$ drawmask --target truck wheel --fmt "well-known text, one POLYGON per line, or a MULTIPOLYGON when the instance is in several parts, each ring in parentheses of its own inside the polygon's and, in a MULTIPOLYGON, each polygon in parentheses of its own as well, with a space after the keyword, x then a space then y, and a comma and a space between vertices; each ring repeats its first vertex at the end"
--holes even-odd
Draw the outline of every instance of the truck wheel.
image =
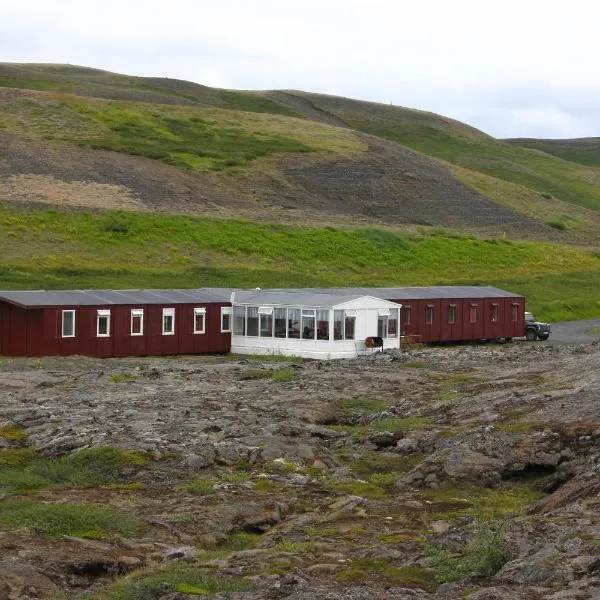
POLYGON ((526 339, 529 341, 535 341, 537 337, 537 335, 535 331, 530 329, 526 331, 526 339))
POLYGON ((548 339, 549 338, 549 334, 545 334, 540 336, 540 340, 543 340, 544 341, 548 339))

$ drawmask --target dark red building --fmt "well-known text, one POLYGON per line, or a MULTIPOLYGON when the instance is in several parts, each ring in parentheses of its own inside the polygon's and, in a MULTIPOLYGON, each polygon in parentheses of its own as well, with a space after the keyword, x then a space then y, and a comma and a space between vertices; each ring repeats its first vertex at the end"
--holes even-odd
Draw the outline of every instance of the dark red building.
POLYGON ((212 289, 191 290, 126 290, 118 291, 96 290, 52 291, 0 291, 0 355, 29 356, 82 355, 102 357, 208 353, 228 352, 231 344, 231 313, 228 289, 212 289))
MULTIPOLYGON (((211 353, 229 352, 231 345, 231 288, 203 288, 194 290, 144 290, 0 291, 0 355, 19 356, 88 355, 100 357, 211 353)), ((311 288, 310 293, 369 295, 401 304, 401 339, 419 342, 450 342, 507 339, 524 336, 525 298, 519 295, 492 287, 466 286, 438 286, 432 287, 378 288, 311 288)))
POLYGON ((437 286, 426 288, 396 288, 373 290, 374 295, 402 304, 401 317, 401 333, 404 338, 420 342, 466 341, 509 339, 524 336, 525 297, 492 287, 466 286, 437 286))

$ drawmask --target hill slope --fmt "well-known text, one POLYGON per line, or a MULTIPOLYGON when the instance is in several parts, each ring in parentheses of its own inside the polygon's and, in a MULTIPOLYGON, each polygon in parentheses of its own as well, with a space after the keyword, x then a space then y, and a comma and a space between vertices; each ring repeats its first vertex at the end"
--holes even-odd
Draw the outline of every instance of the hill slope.
POLYGON ((535 149, 571 162, 592 166, 600 166, 600 138, 593 138, 563 139, 538 139, 524 138, 506 139, 505 142, 514 146, 535 149))
MULTIPOLYGON (((97 184, 124 186, 123 207, 276 220, 379 221, 388 225, 426 225, 447 227, 472 234, 596 244, 600 221, 596 210, 600 205, 600 169, 580 165, 501 142, 467 125, 427 112, 302 92, 233 92, 172 79, 131 77, 88 68, 63 65, 33 65, 1 64, 0 73, 2 113, 0 123, 5 148, 1 173, 5 196, 52 202, 52 187, 61 187, 64 204, 79 204, 67 191, 79 186, 64 186, 60 182, 92 181, 97 184), (81 168, 68 175, 76 153, 72 145, 116 151, 121 154, 82 153, 81 168), (169 169, 122 154, 158 159, 180 169, 169 169)), ((96 188, 88 196, 100 199, 96 188)))

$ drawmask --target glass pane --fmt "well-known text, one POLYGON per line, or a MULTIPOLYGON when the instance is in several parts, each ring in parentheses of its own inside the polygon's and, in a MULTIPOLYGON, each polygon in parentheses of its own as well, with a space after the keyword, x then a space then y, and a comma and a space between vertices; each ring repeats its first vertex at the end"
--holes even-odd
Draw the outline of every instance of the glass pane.
POLYGON ((236 306, 233 310, 234 315, 233 332, 236 335, 245 335, 245 307, 236 306))
POLYGON ((198 333, 199 332, 203 332, 204 330, 204 314, 196 314, 195 317, 194 331, 198 333))
POLYGON ((317 339, 322 340, 329 340, 329 310, 316 310, 317 330, 317 339))
POLYGON ((428 324, 432 324, 433 322, 433 307, 427 307, 426 310, 426 323, 428 324))
POLYGON ((315 317, 313 316, 302 314, 302 339, 314 339, 315 335, 315 317))
POLYGON ((141 315, 132 315, 131 328, 132 335, 133 334, 141 334, 142 332, 142 319, 141 315))
POLYGON ((98 319, 98 335, 103 336, 109 335, 108 334, 108 317, 106 316, 99 316, 98 319))
POLYGON ((274 308, 274 331, 275 337, 280 338, 286 338, 287 329, 286 324, 286 308, 274 308))
POLYGON ((260 337, 273 337, 273 321, 272 314, 260 314, 260 337))
POLYGON ((518 321, 518 317, 519 307, 517 304, 513 304, 512 307, 512 321, 514 322, 518 321))
POLYGON ((378 318, 378 325, 377 336, 380 337, 387 337, 387 323, 388 319, 387 316, 381 316, 381 314, 378 318))
POLYGON ((344 310, 334 310, 334 340, 343 340, 343 322, 344 310))
POLYGON ((248 306, 247 309, 247 336, 258 336, 259 330, 258 306, 248 306))
POLYGON ((388 318, 388 337, 397 337, 398 333, 398 309, 390 309, 390 315, 388 318))
POLYGON ((169 314, 163 314, 163 333, 172 333, 173 331, 173 315, 169 314))
POLYGON ((223 313, 222 316, 222 325, 221 330, 224 331, 230 331, 231 327, 231 317, 229 313, 223 313))
POLYGON ((403 322, 406 326, 411 324, 411 306, 406 306, 402 308, 403 318, 403 322))
POLYGON ((448 309, 448 323, 450 324, 454 324, 456 320, 456 307, 454 306, 449 306, 448 309))
POLYGON ((345 316, 345 340, 355 340, 355 317, 345 316))
POLYGON ((63 337, 70 337, 74 335, 74 313, 71 311, 64 311, 63 314, 63 325, 62 329, 63 333, 63 337))
POLYGON ((288 309, 288 338, 300 338, 300 309, 288 309))

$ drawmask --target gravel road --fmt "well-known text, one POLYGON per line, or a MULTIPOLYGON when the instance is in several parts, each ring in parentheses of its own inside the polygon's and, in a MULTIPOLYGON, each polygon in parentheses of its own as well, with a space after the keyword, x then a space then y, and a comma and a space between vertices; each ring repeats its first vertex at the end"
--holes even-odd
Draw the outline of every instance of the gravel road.
POLYGON ((600 319, 593 319, 589 320, 585 320, 551 323, 551 334, 549 339, 546 343, 558 344, 573 343, 590 343, 596 341, 600 341, 600 319), (595 328, 598 333, 592 333, 595 328))

